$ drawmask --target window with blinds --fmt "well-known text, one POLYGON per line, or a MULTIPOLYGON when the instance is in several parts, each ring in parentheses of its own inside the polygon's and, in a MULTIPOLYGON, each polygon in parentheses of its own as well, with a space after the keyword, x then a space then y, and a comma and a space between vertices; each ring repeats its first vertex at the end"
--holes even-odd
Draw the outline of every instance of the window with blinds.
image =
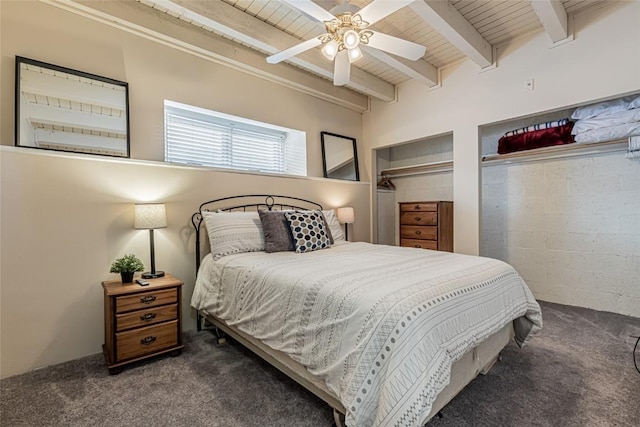
POLYGON ((169 101, 165 101, 165 161, 169 162, 257 172, 306 176, 306 136, 304 132, 279 127, 242 118, 169 101))

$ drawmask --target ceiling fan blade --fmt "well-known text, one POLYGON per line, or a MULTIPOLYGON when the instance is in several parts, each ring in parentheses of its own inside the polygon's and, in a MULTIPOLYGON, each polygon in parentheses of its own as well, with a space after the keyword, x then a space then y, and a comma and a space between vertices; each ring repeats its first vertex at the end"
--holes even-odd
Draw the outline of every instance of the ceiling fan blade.
POLYGON ((267 62, 271 64, 276 64, 282 61, 290 58, 303 52, 318 46, 323 43, 316 37, 296 45, 292 47, 275 54, 267 57, 267 62))
POLYGON ((330 13, 314 2, 310 0, 282 0, 286 3, 303 12, 321 22, 328 21, 335 19, 334 15, 330 13))
POLYGON ((373 31, 373 35, 369 38, 368 46, 414 61, 420 59, 426 53, 426 49, 424 46, 402 39, 385 34, 373 31))
POLYGON ((350 68, 351 68, 347 50, 343 50, 338 53, 335 58, 334 69, 334 85, 338 86, 342 86, 350 82, 350 68))
POLYGON ((389 15, 413 2, 415 0, 396 0, 392 1, 384 0, 374 0, 358 12, 362 19, 371 25, 389 15))

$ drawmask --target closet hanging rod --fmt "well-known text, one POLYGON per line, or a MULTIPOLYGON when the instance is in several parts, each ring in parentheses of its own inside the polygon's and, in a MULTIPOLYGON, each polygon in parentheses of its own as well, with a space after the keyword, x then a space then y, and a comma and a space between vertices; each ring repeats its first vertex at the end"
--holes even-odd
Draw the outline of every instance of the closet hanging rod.
POLYGON ((402 177, 434 173, 450 172, 453 171, 453 161, 441 161, 439 162, 433 162, 416 165, 407 166, 385 169, 380 172, 380 176, 397 177, 402 177))

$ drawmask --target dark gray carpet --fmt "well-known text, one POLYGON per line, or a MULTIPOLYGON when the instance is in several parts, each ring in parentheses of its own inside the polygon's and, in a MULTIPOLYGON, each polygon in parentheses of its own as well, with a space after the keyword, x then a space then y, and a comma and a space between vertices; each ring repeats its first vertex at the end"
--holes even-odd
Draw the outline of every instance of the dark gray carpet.
MULTIPOLYGON (((2 380, 0 384, 0 425, 5 426, 88 426, 93 425, 126 426, 143 425, 166 426, 332 426, 332 412, 324 403, 237 344, 215 345, 209 332, 185 334, 186 349, 179 358, 163 357, 131 366, 118 376, 109 376, 100 354, 2 380)), ((630 335, 640 335, 640 319, 585 309, 542 302, 545 327, 526 348, 521 350, 511 343, 503 352, 502 361, 493 368, 487 376, 479 376, 443 410, 444 418, 431 420, 428 426, 640 426, 640 375, 633 366, 632 352, 635 341, 630 335)))

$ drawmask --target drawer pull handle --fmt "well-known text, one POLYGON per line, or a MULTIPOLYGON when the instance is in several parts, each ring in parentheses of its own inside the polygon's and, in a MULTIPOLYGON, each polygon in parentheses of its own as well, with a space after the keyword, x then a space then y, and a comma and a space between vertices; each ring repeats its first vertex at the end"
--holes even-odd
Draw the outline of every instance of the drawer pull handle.
POLYGON ((153 295, 149 295, 151 296, 147 296, 140 298, 140 302, 146 304, 150 304, 150 303, 155 301, 157 297, 153 295))
POLYGON ((156 336, 148 336, 140 340, 140 343, 143 345, 149 345, 155 342, 157 338, 156 336))
POLYGON ((421 231, 420 230, 416 230, 415 233, 416 235, 420 235, 421 233, 421 231))
POLYGON ((421 219, 421 217, 415 217, 415 219, 414 217, 415 221, 420 221, 421 219))
POLYGON ((414 247, 417 248, 421 248, 421 245, 419 244, 415 244, 414 247))
POLYGON ((148 321, 156 318, 156 313, 147 313, 145 314, 140 316, 140 320, 144 321, 148 321))
POLYGON ((419 205, 415 205, 415 209, 414 207, 415 210, 420 210, 421 206, 419 205))

